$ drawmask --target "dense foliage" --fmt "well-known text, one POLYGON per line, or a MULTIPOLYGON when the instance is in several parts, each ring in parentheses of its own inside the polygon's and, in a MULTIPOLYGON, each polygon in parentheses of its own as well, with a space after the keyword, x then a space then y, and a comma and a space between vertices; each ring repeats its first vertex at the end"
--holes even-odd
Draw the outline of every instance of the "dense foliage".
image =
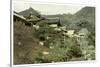
MULTIPOLYGON (((14 25, 14 59, 14 64, 26 64, 41 63, 45 63, 62 62, 70 61, 87 60, 95 60, 95 8, 93 7, 85 7, 73 15, 71 14, 67 14, 51 15, 47 15, 44 17, 59 17, 62 25, 61 27, 65 27, 67 32, 66 32, 64 30, 58 31, 55 30, 55 28, 49 26, 49 25, 46 20, 44 20, 37 22, 37 23, 33 28, 33 24, 31 27, 27 27, 26 25, 21 23, 21 21, 15 22, 14 25), (68 33, 69 30, 73 30, 76 31, 72 34, 70 35, 66 35, 63 33, 68 33), (36 25, 39 28, 35 29, 36 25)), ((33 15, 35 12, 36 16, 40 16, 40 14, 36 11, 35 11, 31 8, 28 10, 24 11, 24 13, 29 13, 29 11, 33 11, 33 15)), ((61 28, 59 27, 55 27, 59 29, 61 28)), ((21 12, 22 13, 23 15, 23 12, 21 12)))

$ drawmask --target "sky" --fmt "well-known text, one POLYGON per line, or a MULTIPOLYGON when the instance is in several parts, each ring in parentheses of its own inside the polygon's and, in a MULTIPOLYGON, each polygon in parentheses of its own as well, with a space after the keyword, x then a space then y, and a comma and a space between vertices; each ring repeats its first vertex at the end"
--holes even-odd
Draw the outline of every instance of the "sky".
POLYGON ((27 9, 31 7, 36 10, 40 12, 42 14, 48 15, 59 14, 69 14, 67 13, 74 14, 75 13, 84 7, 83 5, 78 6, 80 5, 69 5, 65 4, 67 5, 63 4, 54 4, 50 3, 46 4, 47 3, 42 4, 44 3, 40 3, 26 2, 19 2, 21 1, 17 2, 19 1, 14 1, 13 4, 14 7, 13 8, 14 11, 19 12, 20 12, 27 9))

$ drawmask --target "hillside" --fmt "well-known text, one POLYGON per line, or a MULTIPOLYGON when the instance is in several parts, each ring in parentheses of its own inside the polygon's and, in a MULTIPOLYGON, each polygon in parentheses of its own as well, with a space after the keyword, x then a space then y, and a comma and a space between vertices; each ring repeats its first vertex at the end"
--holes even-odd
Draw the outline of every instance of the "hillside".
POLYGON ((95 17, 95 7, 85 7, 81 9, 81 10, 76 13, 75 12, 75 16, 79 17, 77 18, 81 17, 85 18, 90 17, 95 17))
POLYGON ((77 23, 75 24, 79 24, 77 25, 81 28, 85 27, 86 28, 90 31, 94 31, 95 29, 95 7, 85 7, 81 9, 81 10, 74 14, 72 21, 72 22, 75 21, 77 23))
POLYGON ((31 14, 32 15, 36 15, 34 16, 40 17, 40 13, 31 7, 30 8, 23 11, 19 12, 19 14, 25 16, 23 17, 27 17, 31 14))

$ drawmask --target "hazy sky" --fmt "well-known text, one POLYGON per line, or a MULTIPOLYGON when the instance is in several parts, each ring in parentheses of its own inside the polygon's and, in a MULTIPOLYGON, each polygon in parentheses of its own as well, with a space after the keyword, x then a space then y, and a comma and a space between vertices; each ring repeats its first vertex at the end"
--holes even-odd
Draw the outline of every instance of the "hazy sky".
POLYGON ((41 3, 43 4, 40 3, 38 4, 30 2, 19 2, 15 1, 13 2, 14 8, 13 6, 14 11, 19 12, 29 8, 30 7, 31 7, 36 10, 37 10, 42 14, 46 14, 46 15, 50 14, 48 15, 53 14, 60 14, 67 13, 65 14, 69 13, 73 14, 80 10, 80 9, 84 7, 85 6, 80 6, 76 5, 78 6, 74 5, 65 5, 51 4, 45 4, 41 3))

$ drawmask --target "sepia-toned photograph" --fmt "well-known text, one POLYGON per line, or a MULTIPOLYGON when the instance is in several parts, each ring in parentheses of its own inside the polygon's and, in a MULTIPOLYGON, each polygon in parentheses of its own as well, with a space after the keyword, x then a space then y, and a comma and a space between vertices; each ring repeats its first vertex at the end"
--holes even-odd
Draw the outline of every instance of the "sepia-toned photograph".
POLYGON ((66 4, 42 3, 26 2, 18 1, 14 1, 12 2, 13 6, 13 11, 12 9, 13 15, 13 45, 13 64, 16 65, 27 64, 31 64, 50 63, 65 62, 80 61, 96 60, 95 51, 95 29, 95 7, 92 6, 72 4, 66 4))

